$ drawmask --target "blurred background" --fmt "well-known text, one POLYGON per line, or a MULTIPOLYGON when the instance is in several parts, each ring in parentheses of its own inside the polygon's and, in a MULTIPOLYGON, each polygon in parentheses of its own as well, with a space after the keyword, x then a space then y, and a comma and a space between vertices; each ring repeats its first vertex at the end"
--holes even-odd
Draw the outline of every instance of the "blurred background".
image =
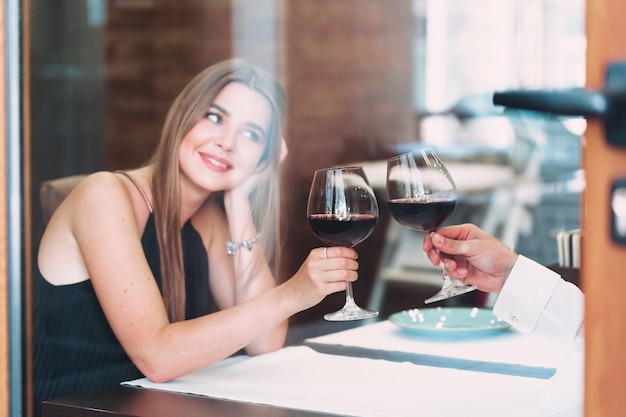
MULTIPOLYGON (((517 251, 546 265, 557 262, 556 233, 579 226, 580 196, 585 180, 580 168, 580 148, 585 121, 501 109, 491 105, 492 92, 506 89, 583 87, 585 79, 585 29, 583 0, 55 0, 29 0, 26 10, 29 72, 33 255, 44 227, 39 211, 39 185, 45 180, 100 170, 129 169, 145 163, 157 143, 166 111, 181 88, 204 67, 230 57, 243 57, 275 74, 287 89, 289 107, 286 137, 290 151, 284 167, 286 241, 280 279, 291 277, 312 248, 322 246, 309 229, 306 219, 306 202, 313 173, 316 168, 359 162, 375 162, 425 144, 435 146, 447 161, 504 167, 508 174, 479 193, 465 194, 449 222, 474 222, 494 233, 517 251)), ((385 270, 402 268, 401 249, 421 253, 421 238, 398 229, 389 218, 384 202, 384 189, 376 190, 382 213, 375 233, 357 248, 360 254, 360 279, 354 288, 358 304, 372 303, 373 293, 385 270)), ((416 280, 405 279, 389 285, 377 302, 384 315, 405 308, 418 307, 439 283, 419 278, 434 273, 426 264, 408 271, 416 280)), ((342 305, 342 293, 292 318, 297 323, 316 319, 342 305)), ((486 301, 470 293, 455 303, 480 304, 486 301)), ((482 181, 479 175, 463 181, 482 181)))

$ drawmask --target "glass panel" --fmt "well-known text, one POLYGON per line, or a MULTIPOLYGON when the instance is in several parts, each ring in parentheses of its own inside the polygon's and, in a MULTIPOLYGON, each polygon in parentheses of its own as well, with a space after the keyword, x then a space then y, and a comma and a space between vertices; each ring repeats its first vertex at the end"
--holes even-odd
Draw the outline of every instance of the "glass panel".
POLYGON ((511 202, 490 215, 502 215, 498 227, 495 221, 486 221, 497 235, 523 254, 545 264, 557 262, 556 234, 560 231, 579 227, 579 201, 584 182, 580 167, 580 140, 585 128, 585 120, 564 118, 500 109, 491 104, 492 92, 505 89, 583 87, 585 80, 585 52, 584 1, 500 0, 444 0, 440 1, 414 0, 413 9, 420 29, 415 31, 414 46, 414 105, 419 117, 418 136, 422 141, 448 149, 466 149, 470 155, 480 149, 503 152, 519 177, 524 179, 526 190, 520 188, 507 197, 511 202), (510 216, 520 216, 520 226, 514 230, 510 216))
MULTIPOLYGON (((284 164, 285 221, 288 231, 280 271, 281 279, 291 276, 311 249, 320 245, 306 224, 306 198, 314 170, 321 167, 377 161, 424 143, 436 146, 449 161, 483 163, 509 168, 518 179, 531 177, 526 187, 515 188, 513 183, 464 199, 451 221, 471 221, 482 225, 524 254, 543 263, 556 263, 556 232, 579 226, 579 194, 584 185, 580 169, 580 139, 585 122, 506 111, 490 104, 493 91, 511 88, 557 88, 583 85, 585 75, 584 0, 354 0, 219 0, 215 1, 133 0, 30 0, 31 84, 33 232, 34 254, 44 229, 44 219, 39 217, 39 187, 42 181, 70 175, 138 167, 148 160, 158 142, 165 115, 177 94, 197 72, 216 62, 235 56, 243 57, 275 74, 287 89, 288 119, 285 135, 290 153, 284 164)), ((354 298, 367 301, 383 259, 389 220, 384 201, 384 189, 377 189, 382 215, 375 233, 360 246, 360 280, 354 298)), ((294 324, 314 320, 342 303, 342 294, 335 294, 316 307, 293 317, 294 324)), ((34 319, 41 319, 39 294, 44 283, 34 270, 34 319)), ((406 305, 394 304, 387 313, 414 306, 425 298, 411 293, 406 305)), ((421 241, 414 241, 414 252, 420 252, 421 241)))

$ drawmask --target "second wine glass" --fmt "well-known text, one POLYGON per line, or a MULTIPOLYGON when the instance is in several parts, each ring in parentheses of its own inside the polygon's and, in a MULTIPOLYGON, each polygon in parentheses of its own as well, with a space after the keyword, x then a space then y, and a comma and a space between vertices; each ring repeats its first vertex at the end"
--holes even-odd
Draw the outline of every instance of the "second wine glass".
MULTIPOLYGON (((314 174, 307 205, 307 214, 309 225, 316 236, 328 245, 353 247, 369 237, 375 228, 378 218, 378 205, 373 191, 370 186, 362 167, 338 167, 317 170, 314 174)), ((360 307, 354 301, 351 282, 347 282, 344 307, 340 310, 333 313, 325 314, 324 319, 331 321, 340 321, 364 319, 378 316, 378 311, 367 310, 360 307)))
MULTIPOLYGON (((452 213, 456 205, 457 195, 455 184, 447 169, 434 150, 430 147, 394 157, 388 160, 387 169, 387 197, 390 213, 400 223, 410 228, 428 233, 434 232, 452 213)), ((437 294, 425 300, 426 304, 466 293, 475 290, 475 286, 454 283, 449 277, 442 259, 439 264, 443 280, 442 288, 437 294)))

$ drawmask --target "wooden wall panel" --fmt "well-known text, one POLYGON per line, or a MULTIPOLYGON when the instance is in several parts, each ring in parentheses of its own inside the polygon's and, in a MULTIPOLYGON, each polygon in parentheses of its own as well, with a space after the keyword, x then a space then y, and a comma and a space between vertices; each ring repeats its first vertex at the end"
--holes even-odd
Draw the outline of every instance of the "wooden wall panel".
MULTIPOLYGON (((586 367, 585 390, 585 415, 590 417, 597 416, 623 416, 626 412, 626 396, 623 391, 626 384, 626 363, 623 358, 626 347, 626 320, 622 319, 626 312, 625 292, 626 272, 624 266, 626 258, 626 247, 613 244, 610 238, 609 196, 612 180, 619 177, 626 177, 626 150, 612 147, 605 140, 602 124, 598 121, 589 120, 583 151, 583 166, 585 170, 587 185, 583 196, 582 227, 584 232, 582 275, 583 285, 586 296, 586 367)), ((601 89, 604 85, 606 65, 613 60, 626 60, 626 17, 622 0, 594 0, 587 2, 587 84, 590 89, 601 89)))

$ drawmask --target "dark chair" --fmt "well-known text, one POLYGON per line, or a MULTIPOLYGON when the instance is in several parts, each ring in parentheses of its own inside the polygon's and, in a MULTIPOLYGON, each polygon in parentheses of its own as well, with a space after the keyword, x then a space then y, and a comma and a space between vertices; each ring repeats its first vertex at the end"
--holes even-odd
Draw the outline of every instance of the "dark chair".
POLYGON ((44 224, 47 224, 56 209, 67 196, 87 175, 75 175, 44 181, 42 182, 40 188, 40 202, 44 224))

